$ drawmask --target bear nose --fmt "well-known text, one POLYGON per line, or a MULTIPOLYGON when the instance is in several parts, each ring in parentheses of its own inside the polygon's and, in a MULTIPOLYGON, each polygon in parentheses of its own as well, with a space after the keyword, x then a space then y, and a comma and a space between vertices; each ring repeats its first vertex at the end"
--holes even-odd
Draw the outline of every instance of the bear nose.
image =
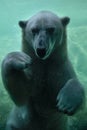
POLYGON ((41 48, 45 48, 45 44, 43 40, 40 40, 39 43, 39 47, 41 48))
POLYGON ((41 58, 43 58, 46 54, 46 48, 37 48, 37 55, 41 58))

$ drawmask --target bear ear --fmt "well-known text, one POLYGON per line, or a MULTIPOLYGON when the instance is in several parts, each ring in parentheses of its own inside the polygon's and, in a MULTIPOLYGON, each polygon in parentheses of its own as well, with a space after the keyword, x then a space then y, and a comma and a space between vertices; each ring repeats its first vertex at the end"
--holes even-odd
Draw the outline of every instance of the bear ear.
POLYGON ((63 26, 65 26, 70 22, 70 18, 68 17, 64 17, 61 19, 63 26))
POLYGON ((19 21, 18 25, 19 23, 19 25, 22 29, 26 27, 27 21, 19 21))

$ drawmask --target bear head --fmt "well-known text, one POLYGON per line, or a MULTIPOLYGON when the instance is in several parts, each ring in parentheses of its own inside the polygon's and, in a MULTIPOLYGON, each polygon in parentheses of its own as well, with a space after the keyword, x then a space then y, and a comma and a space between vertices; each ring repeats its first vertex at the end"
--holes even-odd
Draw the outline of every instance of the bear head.
POLYGON ((44 60, 51 56, 51 54, 57 49, 55 48, 59 48, 59 51, 58 49, 56 50, 60 52, 61 48, 65 48, 63 47, 66 46, 66 29, 65 29, 67 24, 68 24, 70 20, 69 17, 66 17, 60 18, 56 15, 53 13, 49 11, 42 11, 38 13, 29 19, 30 20, 24 21, 19 21, 19 25, 22 29, 23 36, 22 40, 23 40, 22 48, 24 52, 28 54, 33 58, 38 58, 42 60, 44 60))

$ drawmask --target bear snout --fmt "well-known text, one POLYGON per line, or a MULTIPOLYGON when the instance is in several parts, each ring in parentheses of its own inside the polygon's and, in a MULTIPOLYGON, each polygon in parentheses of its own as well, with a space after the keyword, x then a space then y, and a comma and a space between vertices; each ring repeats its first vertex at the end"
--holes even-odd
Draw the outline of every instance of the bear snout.
POLYGON ((44 39, 40 39, 38 44, 38 48, 44 49, 46 45, 46 41, 44 39))

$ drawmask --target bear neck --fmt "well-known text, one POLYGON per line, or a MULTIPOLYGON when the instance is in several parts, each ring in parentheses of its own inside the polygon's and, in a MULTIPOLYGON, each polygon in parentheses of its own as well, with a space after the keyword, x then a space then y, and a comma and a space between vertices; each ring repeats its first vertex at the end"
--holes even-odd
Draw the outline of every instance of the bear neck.
POLYGON ((65 63, 63 62, 66 62, 68 58, 67 47, 67 41, 66 37, 64 38, 63 39, 63 40, 61 44, 61 45, 56 44, 56 46, 55 46, 53 51, 49 58, 50 60, 60 65, 63 64, 65 63))

